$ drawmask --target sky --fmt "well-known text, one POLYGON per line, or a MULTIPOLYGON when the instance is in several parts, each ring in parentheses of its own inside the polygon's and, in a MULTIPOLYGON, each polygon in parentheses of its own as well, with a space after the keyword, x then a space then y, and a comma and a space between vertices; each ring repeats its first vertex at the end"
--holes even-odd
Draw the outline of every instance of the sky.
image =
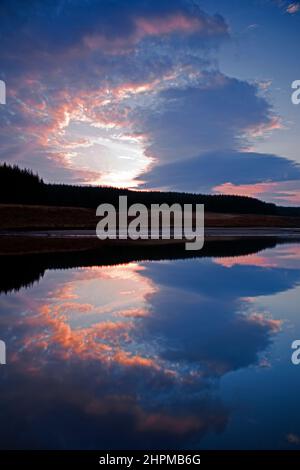
POLYGON ((298 47, 300 36, 300 2, 279 0, 103 0, 2 0, 0 6, 0 79, 6 83, 6 105, 0 105, 0 161, 35 170, 47 182, 108 185, 133 188, 247 195, 284 205, 300 205, 300 156, 298 152, 300 107, 291 102, 292 82, 300 78, 298 47))

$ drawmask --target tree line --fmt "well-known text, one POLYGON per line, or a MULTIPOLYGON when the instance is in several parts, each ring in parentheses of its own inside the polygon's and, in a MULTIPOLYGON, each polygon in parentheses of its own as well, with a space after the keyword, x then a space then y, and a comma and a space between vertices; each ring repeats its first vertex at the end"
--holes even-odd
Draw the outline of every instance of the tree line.
POLYGON ((94 208, 103 203, 111 203, 117 207, 119 195, 126 195, 128 199, 128 204, 141 203, 148 207, 152 204, 159 204, 166 203, 170 205, 174 203, 185 204, 205 204, 205 211, 225 213, 246 213, 272 215, 300 216, 300 208, 278 206, 272 203, 267 203, 252 197, 229 195, 208 195, 183 192, 149 191, 138 191, 113 187, 87 186, 45 183, 39 176, 28 169, 21 169, 16 165, 12 166, 5 163, 0 166, 0 204, 18 204, 64 206, 94 208))

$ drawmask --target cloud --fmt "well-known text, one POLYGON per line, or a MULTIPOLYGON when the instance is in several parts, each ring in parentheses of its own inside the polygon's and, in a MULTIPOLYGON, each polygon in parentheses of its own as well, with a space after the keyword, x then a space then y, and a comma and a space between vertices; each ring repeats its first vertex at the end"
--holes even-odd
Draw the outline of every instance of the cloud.
POLYGON ((300 177, 300 168, 295 163, 281 157, 274 155, 251 152, 223 151, 204 153, 198 157, 164 164, 155 166, 151 169, 143 176, 145 187, 162 187, 171 188, 184 191, 204 192, 214 190, 217 192, 224 190, 228 194, 234 193, 236 188, 236 194, 242 194, 244 188, 246 195, 248 188, 253 189, 248 191, 249 195, 258 195, 271 188, 272 189, 273 182, 279 182, 283 180, 295 180, 300 177), (242 185, 240 193, 238 190, 238 185, 242 185))
MULTIPOLYGON (((300 184, 299 180, 294 180, 292 179, 287 181, 272 181, 274 182, 267 181, 259 183, 247 184, 239 184, 225 183, 213 188, 213 191, 223 194, 228 194, 243 195, 251 197, 258 197, 275 202, 276 203, 286 205, 286 204, 295 205, 300 205, 300 184)), ((295 171, 294 177, 298 176, 298 171, 295 171)))
POLYGON ((149 109, 142 108, 134 111, 132 118, 137 129, 144 137, 147 155, 152 158, 152 164, 138 178, 146 188, 160 188, 184 191, 205 192, 224 192, 228 194, 259 196, 282 203, 298 203, 299 185, 295 182, 300 175, 299 165, 281 156, 248 151, 257 138, 261 138, 282 127, 280 121, 273 113, 271 106, 261 94, 259 85, 227 77, 216 71, 204 72, 193 86, 180 86, 164 89, 159 92, 156 105, 149 109), (291 189, 284 190, 286 183, 291 189))
POLYGON ((130 46, 148 37, 168 35, 175 33, 194 34, 204 37, 210 37, 227 35, 228 28, 223 18, 219 15, 208 15, 194 3, 184 0, 141 0, 115 0, 88 0, 84 2, 73 0, 67 2, 60 0, 33 1, 24 6, 24 2, 17 0, 13 1, 3 0, 1 4, 1 14, 15 24, 18 32, 10 31, 9 24, 5 29, 4 41, 6 46, 9 40, 17 40, 20 36, 24 40, 20 45, 22 52, 32 52, 36 54, 46 53, 46 59, 50 58, 53 51, 61 56, 68 51, 76 57, 83 52, 86 52, 85 48, 98 49, 108 55, 113 51, 108 45, 114 45, 113 53, 124 53, 124 47, 130 46), (37 33, 40 37, 40 41, 35 43, 37 33))
POLYGON ((158 338, 160 349, 160 357, 172 362, 177 362, 183 367, 197 366, 207 379, 222 376, 226 373, 258 363, 260 353, 268 346, 281 327, 281 322, 255 312, 246 298, 259 295, 268 295, 288 289, 297 279, 296 271, 273 269, 266 271, 261 267, 233 265, 229 277, 227 268, 210 262, 187 264, 178 260, 176 266, 156 264, 147 267, 145 275, 154 280, 159 287, 156 293, 150 295, 148 299, 152 307, 148 315, 141 320, 140 329, 136 332, 138 339, 158 338), (218 281, 218 298, 215 297, 215 279, 217 275, 218 281), (201 277, 201 285, 198 284, 201 277))
POLYGON ((286 439, 289 443, 294 445, 299 446, 300 444, 300 436, 296 434, 292 433, 288 433, 290 434, 287 434, 286 439))
POLYGON ((142 109, 134 114, 138 130, 142 133, 147 135, 149 143, 147 153, 160 162, 167 161, 185 160, 207 152, 228 149, 237 149, 248 145, 248 137, 252 136, 257 132, 269 131, 276 127, 270 106, 264 98, 258 95, 258 90, 256 86, 224 75, 216 71, 208 73, 203 73, 196 86, 176 87, 163 90, 158 95, 158 105, 151 109, 142 109))
POLYGON ((265 268, 280 268, 299 269, 300 261, 300 249, 298 245, 285 245, 276 248, 276 253, 274 254, 273 250, 266 250, 261 254, 253 254, 244 256, 215 258, 213 263, 219 264, 230 269, 234 266, 255 266, 265 268))
MULTIPOLYGON (((262 93, 264 85, 236 79, 220 72, 218 65, 218 47, 229 39, 229 28, 223 16, 207 14, 194 2, 187 0, 102 0, 72 1, 54 0, 24 2, 3 0, 0 9, 4 19, 0 48, 1 58, 1 78, 7 82, 7 106, 1 108, 0 120, 1 160, 33 168, 46 180, 70 183, 99 183, 120 186, 137 186, 144 181, 144 187, 202 191, 214 191, 214 187, 236 190, 260 191, 270 183, 297 179, 299 175, 297 167, 284 158, 247 152, 254 142, 281 128, 281 122, 262 93)), ((269 187, 268 195, 274 189, 281 193, 281 201, 296 203, 299 199, 297 190, 269 187)))
POLYGON ((286 7, 286 12, 290 14, 294 14, 300 11, 300 4, 299 2, 296 2, 289 4, 287 8, 286 7))
POLYGON ((11 2, 4 0, 1 4, 1 14, 5 21, 1 39, 2 74, 7 83, 8 103, 1 113, 1 159, 32 167, 48 180, 58 180, 68 182, 101 182, 131 184, 135 175, 146 169, 148 160, 143 151, 143 142, 137 138, 130 143, 130 150, 135 156, 130 167, 119 158, 123 153, 120 144, 131 134, 132 126, 128 119, 129 111, 140 103, 151 102, 151 96, 164 86, 164 82, 172 82, 185 79, 186 74, 197 68, 201 70, 210 66, 212 60, 207 55, 219 43, 228 37, 228 26, 220 15, 208 15, 195 4, 186 0, 137 1, 111 0, 81 2, 74 0, 67 2, 59 0, 40 2, 36 0, 25 4, 18 0, 11 2), (101 147, 95 136, 82 145, 88 126, 98 131, 101 147), (74 123, 80 123, 75 136, 69 128, 74 123))

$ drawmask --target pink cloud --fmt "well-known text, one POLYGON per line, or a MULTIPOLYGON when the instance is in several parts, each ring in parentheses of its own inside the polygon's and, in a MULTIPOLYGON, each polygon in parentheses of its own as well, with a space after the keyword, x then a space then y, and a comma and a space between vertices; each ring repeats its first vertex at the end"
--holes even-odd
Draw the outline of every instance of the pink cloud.
POLYGON ((282 204, 288 203, 287 204, 300 205, 300 184, 298 180, 289 180, 287 181, 267 182, 243 184, 236 184, 228 182, 215 186, 212 191, 227 195, 233 195, 264 198, 282 204))
POLYGON ((278 332, 280 329, 282 324, 282 320, 274 320, 276 319, 267 318, 263 315, 259 313, 254 313, 247 317, 247 322, 256 324, 264 327, 267 326, 270 332, 278 332))
POLYGON ((163 17, 152 16, 154 17, 139 16, 133 17, 134 29, 128 36, 122 37, 108 37, 104 34, 100 34, 86 35, 83 39, 83 44, 88 48, 92 50, 102 49, 107 54, 127 54, 139 41, 148 36, 161 36, 176 33, 190 34, 199 33, 204 36, 217 36, 226 34, 228 29, 225 23, 219 19, 202 15, 195 15, 179 12, 175 12, 163 17))
POLYGON ((214 187, 212 191, 227 195, 234 195, 243 196, 256 197, 270 191, 274 188, 276 188, 278 183, 272 182, 259 183, 247 184, 242 184, 238 185, 228 182, 214 187))
POLYGON ((166 414, 158 413, 153 413, 147 415, 145 414, 141 417, 144 418, 140 421, 139 428, 142 431, 150 431, 171 432, 178 435, 185 434, 197 430, 201 429, 204 425, 204 423, 199 416, 174 416, 166 414))
POLYGON ((270 267, 276 267, 276 262, 266 257, 254 254, 250 255, 234 257, 218 258, 214 259, 214 263, 221 265, 225 267, 230 268, 237 265, 246 266, 270 267))
POLYGON ((299 269, 300 261, 300 247, 297 245, 288 245, 276 247, 276 250, 266 250, 261 254, 254 254, 241 256, 216 258, 214 259, 214 263, 221 265, 227 268, 231 268, 235 266, 253 266, 267 268, 299 269))
POLYGON ((155 36, 177 32, 191 33, 198 31, 202 31, 209 35, 212 31, 214 34, 218 33, 218 29, 213 22, 210 24, 204 21, 200 18, 189 16, 179 13, 170 15, 166 18, 146 18, 140 17, 135 20, 137 33, 137 37, 141 38, 145 36, 155 36))
POLYGON ((300 4, 299 2, 296 2, 289 4, 286 10, 288 12, 286 13, 293 14, 297 13, 300 9, 300 4))
POLYGON ((270 118, 270 120, 266 123, 261 123, 254 126, 247 128, 246 132, 249 137, 261 137, 275 130, 283 129, 283 126, 280 118, 276 116, 270 118))

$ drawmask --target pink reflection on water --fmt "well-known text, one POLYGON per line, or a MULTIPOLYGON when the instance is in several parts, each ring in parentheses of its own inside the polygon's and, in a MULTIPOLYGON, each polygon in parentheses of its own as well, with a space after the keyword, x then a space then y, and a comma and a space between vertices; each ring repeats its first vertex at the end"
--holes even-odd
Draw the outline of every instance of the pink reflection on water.
MULTIPOLYGON (((157 367, 156 357, 150 357, 146 349, 140 353, 132 352, 133 334, 139 326, 139 318, 144 318, 149 312, 147 297, 155 292, 155 287, 147 277, 141 275, 143 268, 137 264, 133 263, 125 266, 101 267, 96 267, 80 269, 67 276, 62 285, 51 287, 35 296, 35 302, 28 302, 29 293, 25 290, 22 294, 22 304, 28 306, 26 316, 19 320, 29 333, 21 337, 18 350, 11 359, 18 362, 20 354, 27 354, 31 357, 31 370, 36 370, 51 357, 57 359, 70 360, 77 356, 81 361, 89 359, 96 359, 106 363, 117 363, 123 366, 157 367), (32 367, 32 361, 36 362, 36 367, 32 367)), ((39 288, 35 288, 38 294, 39 288)))
POLYGON ((224 267, 231 268, 235 266, 255 266, 265 268, 275 268, 298 269, 300 268, 300 247, 296 244, 277 246, 275 249, 267 249, 258 254, 253 254, 241 256, 235 256, 218 258, 214 258, 214 263, 218 264, 224 267))

